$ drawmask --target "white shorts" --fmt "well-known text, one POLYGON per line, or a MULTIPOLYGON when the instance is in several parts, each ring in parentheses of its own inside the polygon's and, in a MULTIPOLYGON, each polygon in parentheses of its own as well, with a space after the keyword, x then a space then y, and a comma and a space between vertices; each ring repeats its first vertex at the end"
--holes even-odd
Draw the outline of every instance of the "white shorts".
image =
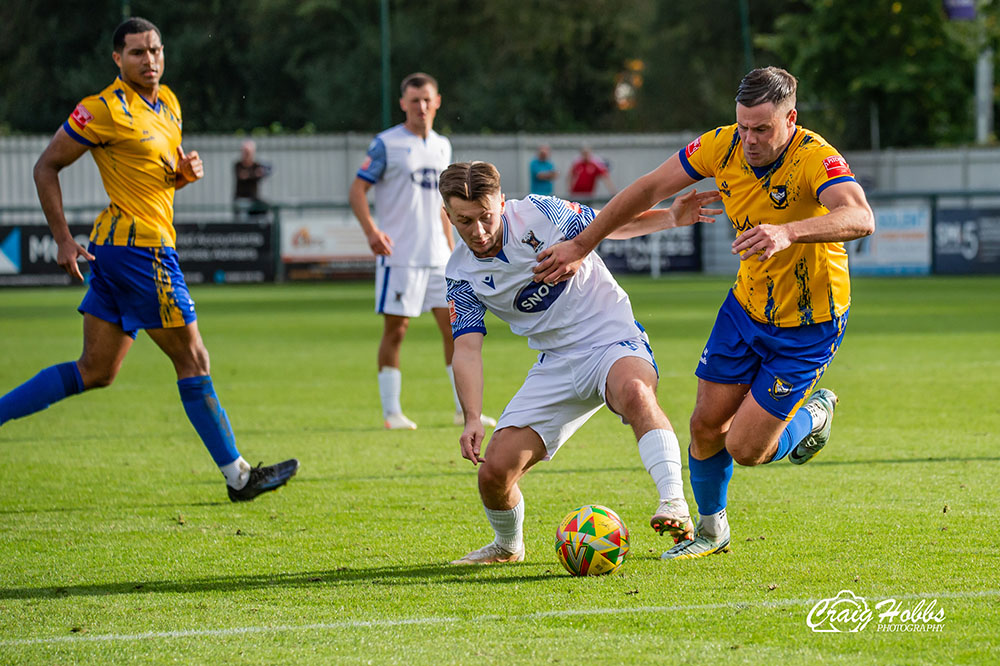
POLYGON ((655 360, 646 333, 634 338, 580 353, 565 354, 541 353, 521 387, 505 408, 494 430, 506 427, 529 427, 541 437, 547 451, 546 460, 551 459, 562 445, 592 416, 605 404, 605 394, 608 375, 613 364, 621 358, 638 357, 647 361, 656 369, 655 360))
POLYGON ((388 266, 381 265, 384 258, 380 257, 376 266, 375 309, 377 314, 388 314, 409 317, 415 317, 434 308, 447 308, 445 266, 435 267, 388 266))

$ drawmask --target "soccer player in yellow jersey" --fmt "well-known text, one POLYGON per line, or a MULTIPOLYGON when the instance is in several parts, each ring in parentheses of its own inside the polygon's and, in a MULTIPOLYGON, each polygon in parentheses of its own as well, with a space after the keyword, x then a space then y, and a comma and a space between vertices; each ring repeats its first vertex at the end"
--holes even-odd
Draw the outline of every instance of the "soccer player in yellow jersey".
POLYGON ((792 463, 804 464, 828 442, 837 395, 827 389, 813 390, 841 343, 850 304, 849 274, 843 242, 872 234, 875 220, 864 193, 843 157, 819 135, 796 125, 796 78, 781 68, 769 67, 751 71, 741 81, 736 99, 736 124, 710 130, 617 195, 582 234, 540 253, 535 280, 553 282, 566 280, 605 236, 655 204, 704 178, 713 177, 737 236, 731 248, 741 259, 735 284, 724 301, 697 367, 698 391, 690 426, 689 473, 700 517, 693 540, 682 541, 662 555, 664 559, 689 559, 729 550, 730 532, 725 507, 734 461, 749 466, 772 462, 788 456, 792 463))
POLYGON ((204 177, 203 165, 196 152, 185 153, 181 145, 181 111, 175 95, 160 80, 164 65, 164 50, 159 30, 149 21, 136 17, 124 21, 114 33, 112 57, 121 73, 106 89, 81 101, 41 155, 33 173, 41 205, 58 248, 57 262, 74 278, 83 280, 76 261, 83 257, 91 263, 89 288, 78 310, 83 314, 83 352, 78 360, 51 366, 0 398, 0 424, 44 409, 54 402, 86 390, 111 385, 140 328, 144 330, 174 363, 183 409, 226 479, 230 500, 243 502, 285 484, 299 467, 295 458, 270 466, 252 468, 239 453, 227 415, 219 403, 209 372, 209 356, 200 336, 193 303, 178 264, 173 223, 174 191, 204 177), (110 202, 95 221, 88 248, 78 245, 70 234, 64 214, 58 172, 89 151, 98 166, 110 202))

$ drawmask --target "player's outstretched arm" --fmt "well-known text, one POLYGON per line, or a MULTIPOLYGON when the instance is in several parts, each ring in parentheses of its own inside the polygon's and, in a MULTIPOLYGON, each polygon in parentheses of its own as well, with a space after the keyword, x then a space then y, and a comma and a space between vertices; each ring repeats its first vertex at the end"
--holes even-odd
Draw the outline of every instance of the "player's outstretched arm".
POLYGON ((692 225, 699 222, 710 223, 715 221, 713 216, 721 214, 724 210, 704 207, 708 204, 721 200, 721 195, 717 190, 699 192, 692 190, 676 199, 668 209, 652 209, 641 213, 632 221, 609 234, 607 238, 615 240, 627 239, 648 234, 667 229, 692 225))
POLYGON ((534 268, 536 282, 558 283, 569 279, 575 274, 586 255, 595 249, 600 242, 614 231, 635 219, 639 214, 650 209, 658 203, 695 182, 684 170, 677 155, 675 154, 657 168, 643 176, 619 192, 601 211, 590 225, 576 237, 549 247, 538 254, 538 262, 534 268))
POLYGON ((843 242, 869 235, 875 231, 874 215, 860 185, 854 182, 846 182, 832 185, 821 193, 820 202, 830 211, 826 214, 781 225, 760 225, 743 232, 732 243, 732 253, 740 255, 741 261, 757 255, 759 261, 764 261, 794 243, 843 242))
POLYGON ((481 454, 485 431, 481 420, 483 392, 483 376, 482 349, 484 334, 476 332, 471 332, 459 336, 454 342, 454 352, 452 362, 456 390, 465 416, 465 427, 460 439, 461 455, 476 465, 485 461, 481 454))
POLYGON ((355 178, 349 190, 349 201, 352 211, 359 222, 368 241, 370 248, 374 254, 387 256, 391 255, 393 243, 389 235, 381 231, 377 226, 371 213, 367 197, 368 191, 373 185, 362 178, 355 178))
POLYGON ((83 277, 77 263, 78 258, 82 257, 88 260, 94 260, 93 256, 73 238, 65 218, 61 188, 58 176, 59 171, 73 163, 88 150, 86 146, 74 140, 60 127, 35 164, 33 174, 38 197, 52 235, 57 244, 57 262, 69 275, 81 282, 83 277))

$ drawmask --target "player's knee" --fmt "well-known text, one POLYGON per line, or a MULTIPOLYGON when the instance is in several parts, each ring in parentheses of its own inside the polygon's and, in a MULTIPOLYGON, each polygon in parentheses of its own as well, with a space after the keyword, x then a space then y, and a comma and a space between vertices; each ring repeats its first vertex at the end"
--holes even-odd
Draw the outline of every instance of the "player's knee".
POLYGON ((491 463, 489 457, 479 468, 478 473, 478 480, 480 489, 482 493, 492 495, 503 493, 515 482, 515 477, 511 470, 507 469, 502 465, 495 462, 491 463))
POLYGON ((97 388, 103 388, 111 385, 115 379, 118 373, 118 368, 101 366, 88 363, 85 359, 81 359, 78 363, 78 367, 85 390, 97 388))
POLYGON ((727 440, 726 447, 735 462, 742 466, 755 466, 767 462, 768 457, 760 448, 744 442, 731 442, 727 440))
POLYGON ((631 420, 633 415, 653 409, 659 411, 659 407, 656 401, 655 391, 646 382, 639 378, 632 378, 623 383, 620 388, 617 398, 620 403, 619 408, 622 414, 631 420))
POLYGON ((713 423, 706 420, 701 413, 696 410, 692 415, 689 423, 689 427, 692 445, 696 442, 713 442, 718 440, 724 436, 723 430, 719 424, 713 423))

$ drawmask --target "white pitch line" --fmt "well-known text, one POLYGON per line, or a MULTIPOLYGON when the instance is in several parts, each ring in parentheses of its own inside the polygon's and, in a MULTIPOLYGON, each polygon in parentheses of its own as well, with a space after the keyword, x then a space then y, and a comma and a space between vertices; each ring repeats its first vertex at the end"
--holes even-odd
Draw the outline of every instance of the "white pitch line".
MULTIPOLYGON (((233 636, 245 634, 305 631, 324 631, 355 628, 376 628, 411 625, 446 624, 464 622, 481 622, 491 620, 521 621, 557 617, 612 615, 644 613, 650 614, 670 612, 729 609, 768 608, 814 605, 821 599, 784 599, 784 600, 703 604, 545 611, 513 616, 488 615, 466 619, 455 617, 433 617, 392 620, 360 620, 299 625, 256 626, 219 629, 197 629, 131 634, 108 634, 61 636, 44 638, 0 640, 0 647, 85 642, 135 642, 149 639, 224 636, 233 636)), ((901 595, 889 597, 872 597, 878 600, 889 598, 900 600, 919 599, 959 599, 1000 597, 1000 590, 983 590, 979 591, 928 593, 901 595)))

